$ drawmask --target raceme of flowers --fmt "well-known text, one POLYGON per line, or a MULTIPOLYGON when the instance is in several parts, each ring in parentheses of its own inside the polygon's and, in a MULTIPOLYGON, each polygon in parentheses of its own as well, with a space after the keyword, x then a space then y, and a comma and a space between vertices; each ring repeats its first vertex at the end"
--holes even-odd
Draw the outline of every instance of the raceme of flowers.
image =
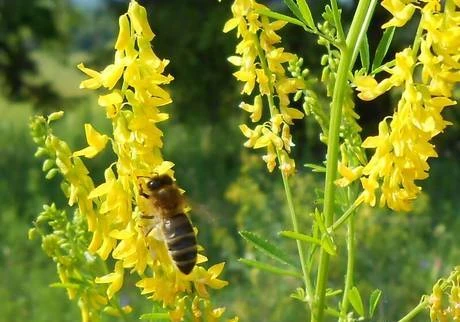
POLYGON ((304 82, 298 78, 291 78, 286 76, 285 65, 298 58, 295 55, 287 52, 281 47, 275 47, 282 39, 276 32, 287 23, 283 21, 276 21, 270 22, 269 18, 258 13, 258 10, 263 10, 268 8, 252 0, 235 0, 231 8, 234 16, 226 22, 223 31, 228 32, 237 28, 237 37, 242 39, 236 46, 236 55, 229 57, 229 61, 240 69, 233 74, 238 80, 244 83, 242 93, 248 95, 252 94, 257 83, 259 91, 251 103, 242 102, 239 107, 250 113, 251 123, 259 123, 253 128, 245 124, 240 125, 240 129, 247 140, 243 145, 252 149, 266 148, 266 153, 263 157, 269 171, 273 171, 277 163, 281 171, 288 176, 295 172, 295 162, 289 155, 293 144, 290 130, 293 120, 303 118, 304 114, 299 110, 289 106, 290 100, 289 96, 304 88, 304 82), (268 104, 269 120, 261 123, 264 116, 264 103, 263 96, 268 104))
POLYGON ((444 108, 456 104, 452 97, 452 88, 460 78, 460 40, 460 20, 457 12, 450 8, 441 11, 441 1, 427 1, 423 7, 417 7, 415 2, 383 1, 383 5, 395 16, 385 26, 402 26, 411 18, 413 9, 418 9, 421 13, 420 26, 423 32, 420 38, 420 53, 413 52, 409 47, 396 54, 394 67, 383 69, 391 75, 378 83, 373 76, 357 76, 354 81, 361 99, 372 100, 393 87, 403 87, 403 92, 393 115, 382 120, 379 125, 379 132, 377 136, 369 137, 364 141, 362 147, 376 150, 369 162, 349 180, 352 181, 361 175, 361 182, 364 190, 359 199, 374 207, 379 198, 379 206, 386 206, 397 211, 407 211, 411 209, 412 202, 422 190, 415 181, 427 178, 429 169, 428 158, 437 157, 434 144, 430 143, 432 138, 442 132, 450 123, 444 120, 441 114, 444 108))
POLYGON ((113 127, 113 136, 99 133, 91 124, 85 124, 85 130, 88 147, 72 153, 61 154, 63 145, 56 147, 56 166, 68 182, 69 205, 77 204, 81 213, 86 217, 88 230, 92 236, 88 249, 91 254, 97 254, 103 261, 111 257, 115 258, 114 271, 95 279, 95 283, 107 284, 106 295, 109 302, 123 286, 126 272, 135 272, 142 278, 136 285, 151 299, 160 303, 173 321, 180 321, 186 317, 191 318, 204 317, 208 320, 217 320, 223 315, 224 308, 212 309, 207 287, 218 289, 226 286, 227 282, 219 279, 225 263, 217 264, 207 269, 199 265, 207 260, 203 255, 199 255, 198 264, 192 273, 186 276, 177 270, 169 257, 164 241, 144 235, 143 223, 140 217, 146 201, 144 197, 139 196, 139 177, 165 173, 172 175, 173 162, 163 161, 161 153, 163 133, 155 124, 168 119, 169 115, 159 109, 172 102, 169 93, 160 86, 171 83, 173 76, 163 74, 169 60, 158 58, 152 50, 150 43, 154 35, 148 23, 146 9, 134 1, 130 2, 128 12, 119 18, 119 34, 116 42, 114 63, 99 72, 80 64, 78 68, 90 77, 81 83, 80 87, 93 90, 103 87, 108 91, 99 97, 98 104, 103 108, 113 127), (118 160, 105 170, 103 183, 95 187, 80 157, 93 158, 105 148, 109 141, 118 160))
POLYGON ((460 267, 455 267, 447 279, 441 279, 434 285, 432 294, 428 296, 428 301, 430 312, 430 317, 431 321, 458 321, 460 318, 460 267))

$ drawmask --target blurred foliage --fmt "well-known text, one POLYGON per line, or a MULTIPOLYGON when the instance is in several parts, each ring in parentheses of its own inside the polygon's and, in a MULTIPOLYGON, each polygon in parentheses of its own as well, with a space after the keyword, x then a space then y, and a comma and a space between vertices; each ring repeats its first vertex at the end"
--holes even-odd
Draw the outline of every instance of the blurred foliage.
MULTIPOLYGON (((193 220, 199 230, 199 242, 205 246, 211 264, 226 260, 226 278, 231 283, 224 291, 215 294, 215 301, 241 317, 241 321, 297 321, 303 305, 287 296, 300 284, 296 280, 279 278, 247 267, 236 260, 241 257, 249 258, 258 256, 236 233, 242 229, 255 231, 275 242, 295 256, 295 244, 276 235, 279 230, 290 229, 282 185, 278 176, 267 174, 259 156, 243 149, 239 130, 238 91, 225 58, 231 54, 234 42, 221 32, 225 20, 230 16, 229 1, 220 4, 213 0, 161 1, 141 1, 147 8, 152 27, 156 34, 155 49, 159 56, 172 59, 168 71, 176 78, 170 89, 174 101, 171 112, 172 120, 165 125, 165 158, 175 162, 176 178, 186 191, 193 209, 193 220)), ((116 35, 117 16, 126 9, 126 2, 95 1, 92 7, 76 7, 67 1, 0 1, 0 70, 2 89, 0 96, 0 169, 2 176, 0 183, 0 275, 4 278, 0 290, 0 316, 6 321, 68 321, 78 321, 78 310, 69 303, 64 290, 47 287, 57 279, 54 267, 43 254, 37 241, 28 241, 27 232, 44 202, 64 202, 57 184, 44 179, 39 161, 32 156, 35 148, 28 133, 28 119, 33 113, 65 107, 66 115, 55 130, 76 149, 85 146, 83 123, 90 121, 98 127, 108 126, 96 106, 94 97, 83 97, 77 89, 80 76, 75 70, 75 63, 84 58, 92 66, 106 64, 112 52, 111 45, 116 35)), ((457 184, 460 180, 459 111, 453 108, 446 113, 453 124, 437 142, 442 158, 432 163, 431 178, 425 182, 424 193, 411 214, 397 214, 365 208, 358 213, 356 221, 359 253, 356 276, 361 294, 368 296, 374 288, 382 288, 384 298, 378 310, 379 320, 394 320, 419 301, 420 294, 430 291, 432 284, 459 262, 460 256, 456 235, 460 228, 457 184)), ((312 203, 322 185, 322 176, 300 167, 293 184, 296 208, 302 212, 301 230, 308 232, 310 222, 309 213, 316 207, 312 203)), ((324 147, 318 144, 316 129, 300 123, 295 138, 298 164, 324 158, 324 147)), ((365 133, 373 132, 378 121, 390 106, 391 96, 380 101, 381 106, 360 104, 359 108, 365 133)), ((311 39, 299 40, 296 27, 289 27, 286 37, 292 50, 305 54, 306 67, 318 56, 311 39)), ((332 260, 332 286, 342 287, 346 246, 339 244, 339 255, 332 260)), ((104 157, 89 162, 90 171, 102 177, 104 157)), ((138 301, 134 293, 126 290, 126 301, 138 301)), ((148 303, 137 304, 138 312, 148 312, 148 303)), ((283 10, 282 1, 273 4, 283 10)), ((345 18, 353 8, 345 8, 345 18)), ((338 233, 345 234, 343 227, 338 233)))

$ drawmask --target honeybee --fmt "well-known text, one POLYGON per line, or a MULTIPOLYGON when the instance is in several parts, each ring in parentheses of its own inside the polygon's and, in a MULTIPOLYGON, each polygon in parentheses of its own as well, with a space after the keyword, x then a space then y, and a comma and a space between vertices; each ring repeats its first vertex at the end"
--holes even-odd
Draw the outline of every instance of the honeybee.
POLYGON ((141 216, 142 219, 150 222, 150 229, 144 232, 148 236, 155 226, 155 222, 159 224, 167 246, 169 254, 176 267, 184 274, 189 274, 193 269, 197 260, 197 242, 194 230, 191 222, 184 212, 185 201, 179 189, 170 176, 166 174, 150 177, 146 185, 147 191, 144 192, 141 185, 140 194, 141 196, 148 199, 147 210, 141 216))

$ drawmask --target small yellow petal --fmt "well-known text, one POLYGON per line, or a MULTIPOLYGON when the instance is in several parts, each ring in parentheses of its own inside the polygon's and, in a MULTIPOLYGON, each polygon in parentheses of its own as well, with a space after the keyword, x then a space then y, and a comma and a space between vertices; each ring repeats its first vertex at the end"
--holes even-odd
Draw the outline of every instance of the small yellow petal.
POLYGON ((130 38, 130 29, 129 20, 126 14, 119 16, 119 32, 118 37, 115 44, 115 49, 118 50, 124 50, 129 42, 130 38))
POLYGON ((100 73, 96 71, 85 67, 83 63, 81 63, 77 65, 78 70, 79 69, 87 75, 90 76, 90 79, 85 80, 80 83, 80 88, 96 89, 100 87, 102 84, 102 78, 101 73, 100 73))
POLYGON ((73 153, 73 156, 84 156, 88 158, 92 158, 105 148, 106 144, 109 139, 107 135, 102 135, 94 129, 88 122, 85 126, 85 130, 87 141, 89 146, 88 147, 73 153))
POLYGON ((224 33, 226 33, 232 30, 238 26, 240 19, 241 18, 230 18, 225 24, 223 30, 224 33))

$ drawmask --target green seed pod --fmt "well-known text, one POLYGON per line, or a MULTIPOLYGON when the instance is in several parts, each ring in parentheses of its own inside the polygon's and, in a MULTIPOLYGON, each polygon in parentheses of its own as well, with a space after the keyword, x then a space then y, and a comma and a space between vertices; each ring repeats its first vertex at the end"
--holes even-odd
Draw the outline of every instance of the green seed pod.
POLYGON ((55 164, 54 160, 50 159, 46 159, 43 163, 42 167, 42 171, 45 172, 51 169, 55 164))
POLYGON ((53 178, 59 171, 57 168, 53 168, 46 174, 45 178, 49 180, 53 178))

